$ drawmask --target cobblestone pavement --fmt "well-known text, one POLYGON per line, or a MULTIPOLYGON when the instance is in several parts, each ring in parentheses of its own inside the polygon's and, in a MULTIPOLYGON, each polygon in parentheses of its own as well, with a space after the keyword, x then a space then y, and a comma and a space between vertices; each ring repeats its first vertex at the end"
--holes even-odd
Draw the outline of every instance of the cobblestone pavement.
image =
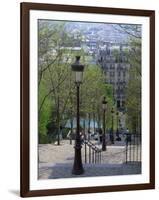
MULTIPOLYGON (((79 176, 73 175, 71 174, 73 164, 74 154, 74 144, 70 145, 68 140, 62 140, 60 146, 53 144, 40 144, 39 147, 39 179, 65 178, 76 177, 81 177, 102 176, 106 176, 130 174, 137 174, 141 173, 141 167, 140 163, 137 162, 132 164, 125 164, 125 146, 121 145, 117 146, 118 145, 112 146, 107 146, 107 151, 102 152, 102 160, 101 164, 85 164, 84 161, 84 146, 82 149, 82 155, 83 165, 85 172, 84 174, 79 176)), ((99 144, 99 148, 101 148, 100 146, 99 144)))

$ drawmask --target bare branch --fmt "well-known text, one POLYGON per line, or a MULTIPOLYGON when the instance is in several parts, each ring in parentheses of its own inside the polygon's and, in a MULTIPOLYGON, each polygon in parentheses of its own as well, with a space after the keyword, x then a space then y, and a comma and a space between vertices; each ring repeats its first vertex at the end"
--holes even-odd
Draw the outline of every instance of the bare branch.
POLYGON ((65 81, 67 77, 67 74, 62 81, 55 87, 48 92, 44 97, 41 104, 38 112, 39 112, 39 115, 41 111, 45 101, 48 96, 52 94, 50 93, 52 93, 65 81))
MULTIPOLYGON (((115 26, 112 27, 119 32, 123 31, 125 33, 135 38, 141 39, 141 36, 133 33, 133 31, 127 28, 127 27, 120 24, 117 25, 120 27, 119 29, 115 26), (128 31, 129 30, 131 31, 128 31)), ((138 33, 139 33, 139 32, 138 31, 138 33)))
POLYGON ((43 73, 52 65, 56 62, 61 53, 57 54, 57 55, 54 60, 51 61, 45 68, 41 70, 39 74, 40 74, 39 77, 38 85, 40 85, 40 84, 42 77, 43 73))

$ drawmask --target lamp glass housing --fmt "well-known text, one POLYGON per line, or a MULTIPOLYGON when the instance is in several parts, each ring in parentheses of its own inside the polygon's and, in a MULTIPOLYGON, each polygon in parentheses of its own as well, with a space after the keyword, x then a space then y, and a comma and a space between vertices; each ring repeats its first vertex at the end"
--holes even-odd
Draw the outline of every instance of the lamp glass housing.
POLYGON ((83 66, 80 62, 80 56, 76 56, 76 60, 74 64, 73 62, 72 66, 71 64, 72 70, 74 73, 74 79, 75 83, 80 83, 78 84, 82 83, 83 78, 84 64, 83 66))
POLYGON ((103 103, 102 106, 103 110, 106 110, 107 108, 107 103, 103 103))
POLYGON ((107 108, 107 101, 105 100, 105 96, 102 102, 102 106, 103 110, 106 110, 107 108))
POLYGON ((75 71, 74 74, 75 74, 75 78, 73 79, 75 79, 75 83, 82 83, 83 77, 83 72, 79 71, 75 71))

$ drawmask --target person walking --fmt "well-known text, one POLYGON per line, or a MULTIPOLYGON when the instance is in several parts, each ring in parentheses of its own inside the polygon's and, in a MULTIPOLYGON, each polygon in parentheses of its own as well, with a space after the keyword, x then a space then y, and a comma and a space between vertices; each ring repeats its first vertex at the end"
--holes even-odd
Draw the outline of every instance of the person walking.
POLYGON ((99 137, 100 143, 102 143, 103 133, 102 135, 102 130, 103 129, 99 128, 99 137))
POLYGON ((129 133, 129 129, 127 127, 126 131, 125 135, 126 133, 126 143, 131 142, 131 134, 129 133))

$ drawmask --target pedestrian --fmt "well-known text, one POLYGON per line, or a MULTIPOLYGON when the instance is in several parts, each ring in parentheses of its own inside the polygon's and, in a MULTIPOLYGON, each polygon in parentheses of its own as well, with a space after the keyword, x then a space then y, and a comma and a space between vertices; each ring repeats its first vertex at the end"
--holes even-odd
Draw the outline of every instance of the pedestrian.
POLYGON ((62 134, 63 130, 63 128, 64 127, 60 126, 60 140, 64 139, 63 138, 63 132, 62 134))
POLYGON ((99 135, 100 143, 102 143, 103 133, 102 135, 102 130, 103 129, 99 128, 99 135))
POLYGON ((88 133, 88 140, 92 139, 91 138, 91 132, 89 128, 88 133))
POLYGON ((129 129, 127 127, 126 131, 125 135, 126 133, 126 143, 131 142, 131 134, 129 133, 129 129))
POLYGON ((70 129, 67 135, 67 138, 70 139, 71 137, 71 131, 70 129))
POLYGON ((85 136, 84 138, 85 135, 83 134, 85 134, 83 130, 81 130, 80 134, 81 144, 85 143, 84 142, 85 136))

